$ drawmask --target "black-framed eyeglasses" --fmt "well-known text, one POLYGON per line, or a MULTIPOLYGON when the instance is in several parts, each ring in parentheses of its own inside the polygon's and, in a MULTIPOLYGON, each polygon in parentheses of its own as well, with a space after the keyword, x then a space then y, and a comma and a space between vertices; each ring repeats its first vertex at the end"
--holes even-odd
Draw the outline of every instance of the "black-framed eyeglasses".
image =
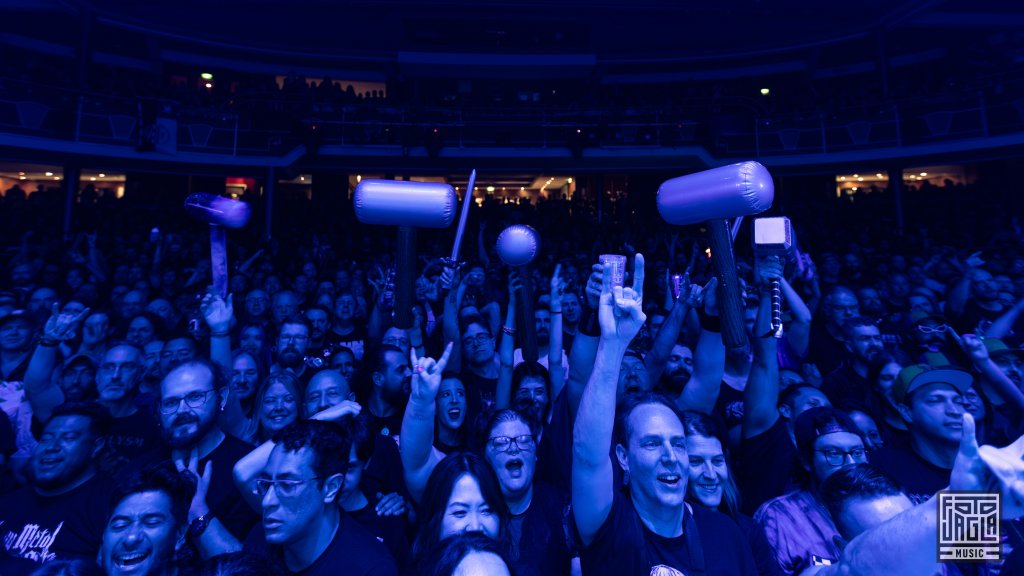
POLYGON ((858 447, 847 451, 831 448, 815 450, 819 453, 822 454, 827 463, 832 466, 841 466, 845 463, 847 456, 851 457, 854 463, 862 463, 866 461, 867 453, 865 447, 858 447))
POLYGON ((480 333, 473 337, 466 337, 461 340, 464 346, 468 347, 476 345, 477 346, 485 344, 491 337, 489 334, 484 333, 480 333))
POLYGON ((189 408, 200 408, 208 401, 210 394, 217 392, 213 389, 205 391, 198 391, 192 392, 184 396, 169 397, 161 401, 159 406, 161 414, 172 414, 177 412, 183 400, 189 408))
POLYGON ((263 497, 268 493, 271 487, 273 487, 278 497, 285 498, 293 497, 297 495, 301 486, 306 483, 321 479, 315 476, 310 478, 291 480, 256 479, 255 484, 255 492, 258 496, 263 497))
POLYGON ((496 451, 505 452, 510 452, 514 443, 519 450, 528 451, 532 451, 535 447, 535 441, 532 435, 526 434, 513 437, 505 436, 498 436, 489 438, 488 443, 489 447, 496 451))

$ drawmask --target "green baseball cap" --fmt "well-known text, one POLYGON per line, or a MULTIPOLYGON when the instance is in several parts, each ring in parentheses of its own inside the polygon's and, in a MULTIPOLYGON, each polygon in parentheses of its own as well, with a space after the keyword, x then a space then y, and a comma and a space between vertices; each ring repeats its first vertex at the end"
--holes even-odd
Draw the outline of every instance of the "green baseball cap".
POLYGON ((918 364, 906 367, 902 369, 893 385, 892 392, 894 400, 898 403, 905 403, 907 397, 913 392, 928 385, 938 383, 950 385, 962 394, 966 393, 973 383, 973 378, 971 374, 960 369, 950 366, 934 367, 927 364, 918 364))

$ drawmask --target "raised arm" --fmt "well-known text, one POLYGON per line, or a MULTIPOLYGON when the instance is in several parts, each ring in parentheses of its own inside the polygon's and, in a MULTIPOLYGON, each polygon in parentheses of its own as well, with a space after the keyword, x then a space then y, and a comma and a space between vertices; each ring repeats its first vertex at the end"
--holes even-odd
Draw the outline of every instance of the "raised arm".
POLYGON ((642 310, 642 292, 644 272, 643 255, 636 254, 633 288, 610 287, 611 264, 605 265, 598 311, 601 335, 593 369, 583 393, 573 432, 572 500, 574 517, 583 545, 589 545, 607 518, 612 508, 614 493, 612 464, 610 455, 615 414, 617 382, 621 362, 629 344, 640 330, 646 318, 642 310))
POLYGON ((550 284, 551 288, 549 306, 551 317, 551 322, 548 352, 548 358, 550 393, 550 398, 557 398, 565 384, 565 371, 562 366, 563 360, 563 336, 562 299, 566 284, 561 278, 561 265, 557 264, 551 278, 550 284))
MULTIPOLYGON (((751 338, 751 344, 754 356, 753 362, 744 393, 743 438, 752 438, 771 428, 779 418, 778 407, 779 386, 777 348, 777 339, 773 336, 751 338)), ((770 327, 771 307, 770 293, 762 291, 755 329, 755 336, 766 333, 770 327)))
POLYGON ((59 303, 54 303, 50 317, 44 326, 42 337, 32 354, 24 379, 26 397, 37 420, 43 422, 48 420, 53 409, 65 400, 63 391, 52 379, 53 372, 59 361, 58 350, 59 345, 74 334, 76 328, 89 313, 89 308, 78 314, 61 313, 59 303))
MULTIPOLYGON (((265 468, 271 453, 276 444, 273 440, 268 440, 240 459, 233 468, 233 479, 240 493, 248 504, 258 513, 261 509, 261 498, 256 492, 255 480, 265 468)), ((328 408, 310 417, 310 420, 337 421, 347 416, 355 416, 360 413, 361 407, 357 402, 345 400, 338 404, 328 408)))
POLYGON ((680 295, 680 300, 674 298, 672 286, 668 285, 666 291, 666 309, 670 311, 655 338, 650 353, 644 358, 650 380, 654 384, 659 382, 672 351, 677 342, 688 312, 690 308, 689 302, 701 298, 702 287, 692 285, 680 295))
POLYGON ((718 314, 717 303, 717 278, 712 278, 702 290, 704 310, 701 332, 694 351, 694 372, 682 393, 680 403, 683 408, 710 414, 713 410, 719 394, 725 368, 725 350, 720 329, 712 319, 717 319, 718 314))
POLYGON ((962 337, 950 328, 950 333, 953 338, 971 359, 974 366, 981 376, 1000 397, 1014 406, 1019 413, 1024 411, 1024 394, 1020 389, 990 357, 988 350, 981 338, 972 334, 964 334, 962 337))
POLYGON ((436 361, 431 358, 417 358, 415 351, 411 351, 411 363, 413 367, 412 390, 402 423, 400 452, 407 488, 416 502, 420 501, 431 472, 440 460, 439 453, 433 449, 435 418, 435 399, 438 392, 442 376, 453 348, 453 343, 449 343, 442 357, 436 361))
POLYGON ((569 355, 569 374, 567 393, 571 416, 575 417, 585 386, 589 379, 594 366, 598 348, 598 335, 596 317, 602 288, 603 268, 600 264, 594 264, 585 289, 585 297, 586 307, 583 312, 578 331, 574 339, 569 355), (595 326, 589 326, 592 322, 595 326))
POLYGON ((784 277, 780 274, 779 279, 782 295, 790 310, 793 320, 785 327, 789 346, 800 358, 805 357, 809 346, 812 317, 812 312, 803 299, 784 277))
POLYGON ((963 275, 948 293, 946 304, 947 317, 956 318, 960 316, 963 312, 970 295, 970 290, 974 274, 974 270, 985 263, 980 257, 980 252, 975 252, 969 256, 965 263, 961 266, 963 270, 963 275))
MULTIPOLYGON (((461 343, 461 338, 458 315, 461 306, 462 298, 466 288, 459 275, 453 270, 446 267, 442 274, 441 280, 442 286, 447 288, 447 293, 444 298, 444 304, 442 320, 442 332, 445 341, 450 342, 461 343)), ((461 346, 455 345, 449 363, 449 370, 458 373, 461 369, 461 346)))
POLYGON ((1010 332, 1024 310, 1024 298, 1022 298, 1004 312, 1001 316, 994 320, 985 332, 984 336, 988 338, 1003 338, 1010 332))
POLYGON ((509 300, 505 323, 501 331, 499 350, 500 366, 498 380, 496 387, 496 408, 501 409, 510 408, 512 401, 512 384, 514 364, 514 348, 516 325, 516 294, 521 285, 517 272, 511 272, 509 276, 509 300))

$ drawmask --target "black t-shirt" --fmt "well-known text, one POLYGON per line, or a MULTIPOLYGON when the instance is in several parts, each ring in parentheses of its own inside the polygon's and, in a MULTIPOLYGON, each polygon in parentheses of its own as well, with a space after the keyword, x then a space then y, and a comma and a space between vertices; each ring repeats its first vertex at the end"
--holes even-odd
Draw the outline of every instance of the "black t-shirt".
POLYGON ((467 368, 462 371, 459 379, 464 383, 467 391, 467 405, 470 412, 477 413, 488 408, 494 404, 496 395, 497 378, 489 378, 478 375, 471 370, 467 368))
MULTIPOLYGON (((197 463, 201 472, 208 463, 212 463, 211 479, 206 501, 211 512, 233 536, 240 540, 244 539, 259 518, 245 500, 233 480, 233 467, 243 457, 254 449, 253 445, 226 434, 224 440, 208 455, 197 463)), ((123 479, 134 473, 154 464, 171 459, 171 450, 164 445, 132 462, 121 471, 119 477, 123 479)))
POLYGON ((744 393, 734 388, 723 381, 720 387, 720 392, 715 404, 715 413, 719 415, 722 421, 729 430, 736 426, 741 426, 744 412, 744 393))
POLYGON ((793 472, 799 465, 799 457, 795 446, 789 434, 785 420, 780 416, 772 427, 754 437, 743 439, 734 466, 736 477, 742 496, 742 511, 747 514, 753 514, 763 502, 787 493, 793 485, 793 472))
POLYGON ((546 484, 535 482, 532 500, 525 513, 512 516, 509 527, 509 557, 511 571, 518 576, 545 576, 568 575, 571 571, 571 559, 575 555, 571 527, 571 510, 568 503, 568 498, 546 484))
POLYGON ((405 518, 394 516, 379 516, 376 512, 374 503, 370 502, 360 510, 346 512, 350 516, 386 547, 394 560, 400 572, 404 574, 408 573, 411 567, 411 554, 410 545, 405 533, 405 518))
POLYGON ((835 406, 843 406, 856 405, 866 407, 870 402, 869 396, 870 386, 868 380, 857 374, 850 362, 847 362, 824 377, 821 389, 835 406))
POLYGON ((625 491, 616 491, 611 511, 592 542, 580 551, 582 573, 588 576, 612 575, 659 576, 663 575, 712 576, 753 575, 757 574, 749 546, 735 523, 725 515, 697 506, 689 506, 683 522, 683 535, 673 538, 666 538, 653 533, 645 527, 625 491))
POLYGON ((266 544, 263 527, 258 525, 245 547, 255 552, 265 552, 280 568, 283 573, 299 576, 336 576, 340 574, 347 576, 397 576, 398 572, 395 562, 384 545, 373 535, 349 515, 343 512, 336 534, 331 543, 317 559, 306 569, 296 572, 288 570, 285 564, 281 547, 266 544))
MULTIPOLYGON (((562 493, 567 494, 571 492, 572 433, 574 424, 570 414, 567 387, 563 387, 553 405, 551 422, 546 426, 538 449, 536 478, 542 480, 562 493)), ((614 468, 619 469, 616 464, 614 468)))
POLYGON ((163 445, 159 427, 155 418, 141 410, 137 410, 133 415, 112 419, 109 433, 107 437, 106 446, 116 457, 119 464, 115 464, 113 470, 104 468, 105 473, 111 474, 117 471, 126 463, 134 461, 163 445))
POLYGON ((952 470, 939 467, 923 459, 910 447, 885 446, 870 455, 870 462, 894 478, 915 505, 925 502, 940 490, 946 488, 949 484, 952 470))
POLYGON ((363 472, 360 487, 364 494, 373 502, 379 501, 377 494, 384 496, 393 493, 400 493, 406 500, 410 500, 404 480, 404 471, 398 446, 393 438, 388 436, 379 435, 375 438, 374 451, 363 472))
POLYGON ((40 496, 30 485, 3 497, 0 501, 0 532, 5 546, 10 555, 44 563, 49 561, 80 558, 94 561, 100 546, 107 519, 111 485, 110 479, 97 475, 68 493, 55 496, 40 496))
POLYGON ((812 324, 810 342, 808 349, 808 361, 815 364, 818 368, 821 374, 828 374, 841 365, 850 355, 844 342, 833 337, 823 323, 812 324))
POLYGON ((404 407, 393 412, 391 415, 382 417, 374 414, 368 409, 366 411, 369 421, 369 425, 371 432, 381 436, 392 438, 396 436, 400 435, 402 423, 404 416, 404 407))
POLYGON ((16 448, 14 430, 9 418, 4 410, 0 410, 0 454, 4 454, 8 456, 14 452, 16 448))
POLYGON ((367 338, 366 328, 360 324, 355 324, 352 331, 344 335, 337 334, 333 329, 328 329, 325 338, 328 345, 335 351, 340 347, 345 347, 350 349, 357 360, 363 360, 366 352, 367 338))

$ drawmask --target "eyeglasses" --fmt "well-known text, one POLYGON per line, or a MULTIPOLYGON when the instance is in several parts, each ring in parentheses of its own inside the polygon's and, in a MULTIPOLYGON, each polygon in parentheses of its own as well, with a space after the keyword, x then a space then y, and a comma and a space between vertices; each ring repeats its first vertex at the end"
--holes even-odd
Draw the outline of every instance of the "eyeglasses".
POLYGON ((463 345, 467 347, 472 346, 478 346, 486 343, 491 337, 489 334, 484 333, 480 333, 473 337, 466 337, 462 339, 463 345))
POLYGON ((184 396, 171 397, 160 401, 160 412, 163 414, 172 414, 177 412, 180 408, 181 402, 184 401, 187 406, 191 408, 199 408, 206 403, 211 393, 215 393, 217 390, 209 390, 202 392, 198 391, 190 393, 184 396))
POLYGON ((940 324, 935 326, 922 325, 916 326, 916 330, 924 334, 940 333, 944 333, 948 330, 948 326, 944 324, 940 324))
POLYGON ((274 487, 278 497, 285 498, 293 497, 297 495, 300 487, 304 484, 320 478, 321 477, 311 477, 311 478, 295 480, 281 480, 259 479, 255 480, 255 492, 258 496, 263 497, 268 493, 271 487, 274 487))
POLYGON ((858 463, 862 463, 866 461, 867 452, 865 448, 861 447, 845 451, 833 448, 817 450, 815 451, 822 454, 827 463, 832 466, 842 466, 848 456, 852 458, 853 462, 858 463))
POLYGON ((527 451, 532 451, 535 447, 535 442, 532 435, 527 434, 514 437, 504 436, 497 436, 488 439, 488 445, 494 450, 502 452, 510 452, 513 444, 520 450, 527 451))

